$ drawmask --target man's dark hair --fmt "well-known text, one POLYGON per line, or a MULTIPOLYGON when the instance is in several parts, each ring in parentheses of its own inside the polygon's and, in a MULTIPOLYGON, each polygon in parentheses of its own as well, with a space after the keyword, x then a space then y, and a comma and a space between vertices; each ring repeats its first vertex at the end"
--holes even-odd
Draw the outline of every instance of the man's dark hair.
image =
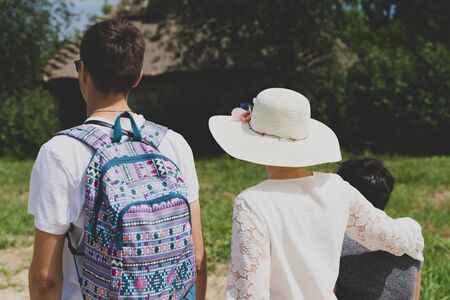
POLYGON ((337 174, 341 176, 346 181, 358 190, 377 208, 384 210, 388 202, 391 193, 394 187, 394 181, 392 176, 388 169, 384 165, 382 161, 371 158, 366 158, 362 159, 351 159, 341 163, 337 174))
POLYGON ((92 78, 97 89, 101 92, 106 93, 110 92, 119 93, 126 93, 130 91, 136 82, 142 69, 145 49, 145 42, 142 34, 138 29, 125 19, 114 19, 99 22, 91 26, 84 34, 80 46, 80 57, 92 78))

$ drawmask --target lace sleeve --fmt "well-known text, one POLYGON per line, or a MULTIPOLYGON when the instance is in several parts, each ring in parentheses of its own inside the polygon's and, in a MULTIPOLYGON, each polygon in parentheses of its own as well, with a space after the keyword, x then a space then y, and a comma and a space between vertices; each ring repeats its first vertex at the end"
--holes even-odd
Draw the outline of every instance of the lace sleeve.
POLYGON ((231 260, 227 283, 226 299, 269 299, 270 261, 270 239, 265 225, 260 221, 244 199, 239 197, 235 200, 233 216, 232 243, 232 249, 231 260))
POLYGON ((351 201, 350 202, 349 217, 346 231, 349 236, 360 243, 367 248, 373 251, 378 250, 383 250, 398 256, 406 254, 423 262, 423 255, 424 241, 421 232, 421 227, 417 222, 410 218, 404 218, 392 219, 383 211, 376 208, 358 191, 349 184, 346 183, 351 201))

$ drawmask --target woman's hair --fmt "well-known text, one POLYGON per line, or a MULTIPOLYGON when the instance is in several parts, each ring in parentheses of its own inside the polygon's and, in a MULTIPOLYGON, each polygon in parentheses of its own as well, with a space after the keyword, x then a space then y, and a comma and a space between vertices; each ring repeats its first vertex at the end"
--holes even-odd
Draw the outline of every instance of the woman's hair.
POLYGON ((351 159, 341 163, 337 173, 340 176, 358 190, 377 208, 384 210, 388 202, 391 193, 394 187, 394 181, 392 176, 388 169, 384 165, 382 161, 371 158, 365 158, 363 159, 351 159))
POLYGON ((133 25, 125 19, 113 19, 99 22, 91 26, 84 34, 80 46, 80 57, 92 78, 96 88, 101 92, 127 93, 132 89, 139 77, 143 64, 145 48, 145 42, 142 33, 133 25))

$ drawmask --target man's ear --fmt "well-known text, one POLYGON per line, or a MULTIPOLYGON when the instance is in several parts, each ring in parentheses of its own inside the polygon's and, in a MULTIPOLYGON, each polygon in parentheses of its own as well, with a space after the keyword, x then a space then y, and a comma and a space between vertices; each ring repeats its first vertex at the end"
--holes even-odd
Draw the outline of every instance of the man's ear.
POLYGON ((137 79, 132 88, 135 88, 140 82, 143 76, 143 70, 141 70, 139 75, 137 79))
POLYGON ((83 61, 81 61, 80 66, 80 79, 81 79, 83 83, 86 83, 87 82, 88 74, 87 68, 85 66, 83 61))

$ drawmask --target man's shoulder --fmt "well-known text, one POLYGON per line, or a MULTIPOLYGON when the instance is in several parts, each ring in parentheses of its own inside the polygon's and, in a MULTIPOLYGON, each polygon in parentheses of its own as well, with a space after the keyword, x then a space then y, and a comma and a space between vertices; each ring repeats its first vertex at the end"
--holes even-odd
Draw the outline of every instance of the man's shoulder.
POLYGON ((42 145, 42 149, 45 149, 53 151, 57 151, 66 147, 76 146, 79 142, 77 140, 66 135, 55 135, 45 143, 42 145))
POLYGON ((179 133, 167 126, 147 119, 142 115, 136 114, 134 118, 139 127, 144 124, 150 124, 150 126, 154 126, 156 128, 164 131, 164 136, 161 140, 160 145, 163 149, 161 150, 165 150, 168 148, 174 150, 178 152, 177 150, 182 150, 191 149, 188 143, 184 137, 179 133))
POLYGON ((167 131, 164 137, 164 139, 167 139, 173 142, 183 142, 187 143, 184 137, 179 133, 171 129, 167 129, 167 131))
POLYGON ((89 160, 92 155, 92 150, 88 146, 77 140, 68 136, 64 135, 56 135, 44 144, 42 145, 37 158, 37 161, 48 160, 55 160, 63 162, 65 164, 69 165, 73 162, 76 162, 80 160, 89 160))
POLYGON ((69 151, 67 150, 73 149, 77 150, 81 148, 82 149, 90 149, 88 146, 76 139, 66 135, 55 135, 49 140, 44 144, 42 145, 41 149, 44 150, 59 154, 59 153, 63 153, 69 151))
POLYGON ((183 136, 174 130, 168 129, 165 135, 160 144, 160 150, 161 152, 172 151, 176 152, 178 154, 183 152, 187 152, 189 154, 193 153, 192 152, 191 147, 183 136))

